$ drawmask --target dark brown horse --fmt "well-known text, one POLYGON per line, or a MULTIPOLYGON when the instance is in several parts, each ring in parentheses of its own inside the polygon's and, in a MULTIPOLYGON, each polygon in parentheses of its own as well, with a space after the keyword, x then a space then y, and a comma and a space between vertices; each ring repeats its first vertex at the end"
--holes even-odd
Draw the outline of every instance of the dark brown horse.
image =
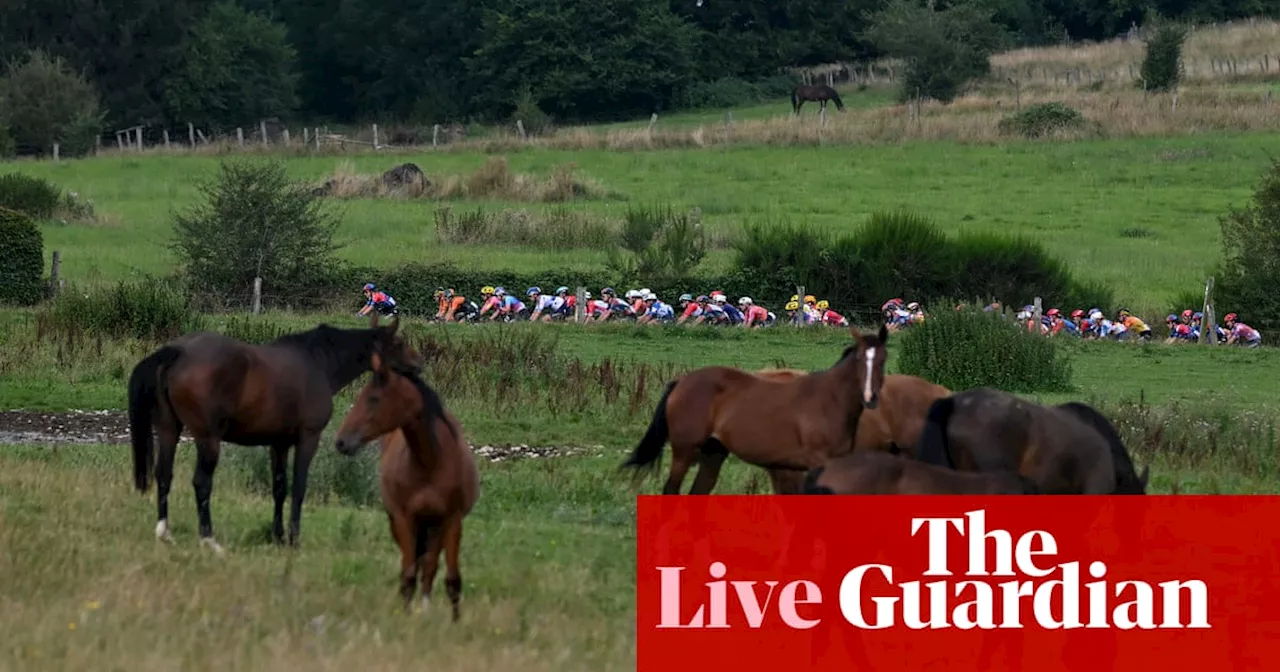
MULTIPOLYGON (((906 454, 913 458, 927 413, 933 402, 950 394, 948 389, 919 377, 900 374, 885 375, 879 403, 876 408, 864 411, 860 419, 853 448, 854 451, 872 450, 906 454)), ((805 474, 793 470, 774 469, 768 471, 775 494, 798 494, 805 474)), ((762 369, 756 374, 778 380, 791 379, 808 373, 794 369, 762 369)))
POLYGON ((791 98, 794 114, 799 115, 804 102, 809 101, 819 102, 821 111, 825 109, 829 100, 834 102, 838 110, 843 112, 845 108, 839 94, 833 87, 823 84, 800 84, 793 91, 791 98))
POLYGON ((673 460, 663 494, 678 494, 687 471, 697 459, 700 468, 689 494, 710 494, 725 458, 731 453, 746 462, 768 469, 808 470, 824 463, 829 455, 850 451, 863 409, 876 409, 884 376, 886 328, 882 325, 877 335, 860 335, 856 328, 850 329, 855 341, 832 368, 789 380, 774 380, 730 367, 709 366, 684 374, 666 386, 647 432, 623 466, 639 470, 657 468, 665 445, 670 438, 673 460))
POLYGON ((382 499, 390 521, 391 532, 401 552, 401 593, 406 609, 411 605, 419 573, 421 578, 423 609, 428 607, 442 547, 447 561, 445 587, 452 606, 452 620, 458 620, 462 581, 458 565, 463 520, 478 500, 480 483, 475 461, 456 418, 444 408, 438 394, 421 380, 416 371, 388 363, 376 352, 372 359, 373 376, 360 393, 337 433, 336 450, 353 456, 363 444, 381 436, 380 474, 382 499))
POLYGON ((976 388, 956 393, 935 402, 929 410, 917 450, 917 459, 923 462, 969 471, 1015 470, 1034 481, 1045 494, 1145 494, 1149 467, 1138 476, 1133 463, 1114 426, 1091 406, 1074 402, 1053 406, 1044 406, 996 389, 976 388))
POLYGON ((273 536, 277 543, 284 541, 283 506, 288 485, 286 472, 290 447, 297 446, 294 462, 289 544, 297 545, 308 471, 322 431, 332 417, 332 395, 368 370, 375 345, 396 350, 405 362, 417 357, 395 334, 398 324, 377 328, 376 317, 370 329, 341 329, 323 324, 309 331, 286 335, 264 345, 251 345, 217 333, 199 332, 183 335, 150 354, 134 367, 128 385, 130 422, 136 489, 147 492, 153 470, 157 486, 158 518, 155 534, 162 541, 172 541, 168 517, 168 502, 177 443, 184 427, 196 443, 197 462, 193 479, 201 543, 221 552, 213 536, 210 509, 212 481, 224 441, 247 446, 270 446, 274 501, 273 536), (152 434, 153 426, 159 446, 157 461, 152 434))
POLYGON ((805 476, 802 488, 803 494, 869 495, 893 494, 960 495, 1039 494, 1038 487, 1031 481, 1012 470, 985 472, 965 472, 920 462, 907 457, 881 452, 853 452, 830 460, 823 466, 809 471, 805 476))

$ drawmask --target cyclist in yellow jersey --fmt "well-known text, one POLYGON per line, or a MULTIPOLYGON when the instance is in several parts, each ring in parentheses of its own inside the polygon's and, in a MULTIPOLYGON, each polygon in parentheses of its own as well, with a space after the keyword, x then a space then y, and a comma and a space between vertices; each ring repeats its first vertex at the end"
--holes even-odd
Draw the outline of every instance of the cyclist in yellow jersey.
POLYGON ((1127 332, 1135 334, 1141 340, 1150 340, 1152 337, 1152 331, 1148 325, 1141 319, 1133 315, 1126 309, 1121 309, 1118 313, 1117 320, 1123 324, 1127 332))

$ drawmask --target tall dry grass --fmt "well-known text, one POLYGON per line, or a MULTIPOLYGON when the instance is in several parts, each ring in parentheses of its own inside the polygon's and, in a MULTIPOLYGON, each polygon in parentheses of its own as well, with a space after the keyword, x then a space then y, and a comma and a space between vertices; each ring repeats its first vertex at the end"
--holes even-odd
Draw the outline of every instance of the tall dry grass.
POLYGON ((577 176, 575 163, 556 166, 548 176, 537 176, 513 172, 506 157, 491 157, 474 172, 464 175, 427 175, 427 184, 404 187, 389 187, 381 180, 381 174, 358 173, 350 161, 341 161, 335 170, 321 185, 327 195, 339 198, 415 198, 424 197, 434 199, 491 199, 535 203, 562 203, 571 201, 621 198, 620 194, 607 189, 595 181, 577 176))
MULTIPOLYGON (((991 61, 994 78, 1000 81, 1010 78, 1020 81, 1023 86, 1084 87, 1118 83, 1128 86, 1137 81, 1145 50, 1144 41, 1125 36, 1106 42, 1017 49, 992 56, 991 61)), ((1201 83, 1280 75, 1280 22, 1260 18, 1193 28, 1183 48, 1185 81, 1201 83)))

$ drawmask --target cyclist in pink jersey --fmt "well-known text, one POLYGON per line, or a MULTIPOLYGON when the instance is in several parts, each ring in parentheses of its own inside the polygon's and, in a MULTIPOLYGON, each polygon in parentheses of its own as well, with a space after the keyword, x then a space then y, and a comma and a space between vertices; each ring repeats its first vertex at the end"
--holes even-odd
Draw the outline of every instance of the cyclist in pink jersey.
POLYGON ((745 319, 741 326, 749 328, 764 326, 768 320, 768 311, 762 306, 754 305, 753 301, 750 297, 744 296, 737 301, 745 319))
POLYGON ((1255 348, 1261 344, 1261 334, 1255 329, 1239 321, 1236 313, 1228 313, 1224 318, 1224 323, 1228 331, 1227 344, 1235 344, 1244 347, 1255 348))

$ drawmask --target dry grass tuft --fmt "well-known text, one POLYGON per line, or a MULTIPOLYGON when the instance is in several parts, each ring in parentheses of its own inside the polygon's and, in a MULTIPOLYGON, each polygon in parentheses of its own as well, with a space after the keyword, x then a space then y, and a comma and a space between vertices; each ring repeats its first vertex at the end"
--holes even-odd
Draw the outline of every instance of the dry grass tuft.
POLYGON ((428 176, 427 183, 403 188, 388 187, 382 182, 381 175, 359 174, 349 160, 341 162, 333 174, 318 188, 328 195, 340 198, 416 198, 423 197, 435 199, 489 199, 536 203, 563 203, 571 201, 622 198, 619 194, 606 189, 594 181, 575 177, 576 164, 557 165, 549 176, 542 177, 512 172, 506 157, 491 157, 482 167, 468 175, 450 175, 433 178, 428 176))

